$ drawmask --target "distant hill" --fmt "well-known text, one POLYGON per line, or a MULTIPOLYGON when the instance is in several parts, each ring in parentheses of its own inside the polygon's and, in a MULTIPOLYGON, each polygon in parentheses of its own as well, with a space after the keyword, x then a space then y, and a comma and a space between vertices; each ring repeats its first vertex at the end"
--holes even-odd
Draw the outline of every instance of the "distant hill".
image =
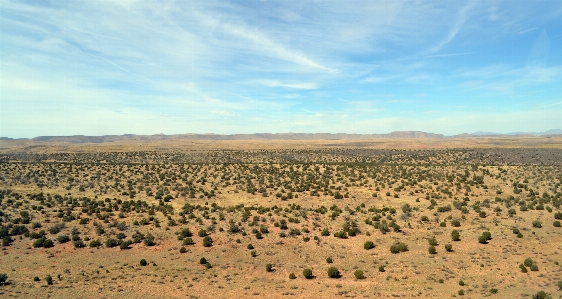
POLYGON ((184 134, 166 135, 162 134, 150 135, 136 135, 132 134, 118 135, 94 136, 75 135, 73 136, 41 136, 30 139, 36 141, 83 143, 97 143, 121 141, 132 140, 144 141, 163 140, 176 140, 180 139, 197 140, 339 140, 362 139, 391 138, 446 138, 441 134, 436 134, 418 131, 396 131, 386 134, 371 134, 323 133, 267 133, 245 134, 232 134, 228 135, 208 133, 206 134, 184 134))
POLYGON ((456 136, 463 137, 468 137, 481 136, 479 137, 488 136, 541 136, 558 135, 562 135, 562 130, 558 129, 553 129, 546 131, 537 133, 535 132, 515 132, 503 134, 502 133, 484 132, 480 131, 469 134, 464 134, 458 135, 456 136))
POLYGON ((130 141, 182 140, 355 140, 364 139, 395 138, 424 139, 461 138, 490 137, 513 136, 539 136, 562 135, 562 130, 558 129, 552 129, 547 131, 538 133, 522 132, 508 133, 506 134, 480 131, 469 134, 466 133, 452 136, 447 136, 419 131, 396 131, 386 134, 367 134, 329 133, 266 133, 244 134, 215 134, 211 133, 203 134, 179 134, 167 135, 163 134, 145 135, 126 134, 122 135, 88 136, 83 135, 65 136, 41 136, 30 139, 15 139, 4 137, 0 137, 0 141, 17 140, 28 140, 42 142, 94 143, 100 143, 132 140, 130 141))

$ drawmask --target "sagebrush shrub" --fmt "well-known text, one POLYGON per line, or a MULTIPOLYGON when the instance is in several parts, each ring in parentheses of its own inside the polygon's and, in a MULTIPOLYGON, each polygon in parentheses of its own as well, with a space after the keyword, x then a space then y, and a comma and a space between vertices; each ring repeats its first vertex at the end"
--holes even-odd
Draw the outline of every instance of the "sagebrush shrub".
POLYGON ((428 252, 431 254, 436 254, 437 252, 436 247, 432 245, 431 244, 428 248, 428 252))
POLYGON ((405 243, 401 242, 400 242, 396 244, 393 244, 390 248, 391 253, 396 254, 401 252, 405 252, 408 251, 408 247, 405 243))
POLYGON ((328 272, 328 276, 331 278, 335 278, 339 277, 340 273, 338 269, 335 267, 330 267, 327 272, 328 272))
POLYGON ((452 240, 455 241, 460 241, 460 234, 458 230, 453 230, 451 233, 452 240))
POLYGON ((361 270, 356 270, 355 272, 354 270, 354 275, 356 279, 365 279, 364 272, 361 270))
POLYGON ((313 277, 313 273, 311 269, 307 268, 305 268, 302 273, 305 278, 309 279, 313 277))

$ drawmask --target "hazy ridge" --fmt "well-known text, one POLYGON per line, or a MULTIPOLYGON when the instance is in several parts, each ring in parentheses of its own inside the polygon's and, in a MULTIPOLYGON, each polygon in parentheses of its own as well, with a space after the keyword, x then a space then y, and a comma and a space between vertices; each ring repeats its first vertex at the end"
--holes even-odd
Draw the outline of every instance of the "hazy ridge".
POLYGON ((481 137, 522 136, 539 136, 562 135, 562 130, 558 129, 553 129, 543 132, 536 133, 532 132, 517 132, 504 134, 498 133, 480 131, 469 134, 463 134, 448 136, 442 134, 438 134, 419 131, 396 131, 385 134, 367 134, 331 133, 266 133, 244 134, 215 134, 211 133, 203 134, 174 134, 168 135, 164 134, 146 135, 125 134, 121 135, 87 136, 83 135, 63 136, 41 136, 33 138, 21 138, 17 139, 4 137, 0 137, 0 140, 27 140, 47 142, 95 143, 99 143, 132 140, 140 141, 169 140, 179 140, 183 139, 190 140, 348 140, 367 139, 388 138, 439 139, 448 138, 481 137))

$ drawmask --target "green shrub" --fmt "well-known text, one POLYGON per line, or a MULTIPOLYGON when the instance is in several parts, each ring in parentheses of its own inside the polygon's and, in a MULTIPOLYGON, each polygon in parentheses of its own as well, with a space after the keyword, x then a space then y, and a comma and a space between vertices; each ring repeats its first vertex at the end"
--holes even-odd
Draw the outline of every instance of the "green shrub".
POLYGON ((301 231, 297 228, 291 228, 289 232, 289 235, 292 236, 296 236, 301 235, 301 231))
POLYGON ((535 263, 531 265, 530 268, 531 271, 539 271, 538 265, 535 263))
POLYGON ((332 263, 333 261, 331 257, 327 257, 329 258, 326 258, 326 262, 328 263, 332 263))
POLYGON ((313 278, 313 274, 311 269, 307 268, 305 268, 302 273, 305 278, 308 279, 309 279, 313 278))
POLYGON ((145 259, 141 259, 140 261, 140 265, 142 266, 146 266, 147 265, 147 261, 145 259))
POLYGON ((327 229, 329 228, 324 228, 321 233, 321 236, 329 236, 330 234, 329 230, 327 229))
POLYGON ((527 258, 525 259, 523 264, 527 267, 530 267, 533 263, 534 265, 534 261, 531 258, 527 258))
POLYGON ((91 248, 97 248, 101 246, 102 244, 100 240, 98 239, 90 241, 89 246, 91 248))
POLYGON ((554 221, 553 224, 554 227, 561 227, 562 226, 560 221, 554 221))
POLYGON ((247 249, 251 250, 255 248, 254 247, 252 244, 248 244, 247 247, 247 249))
POLYGON ((458 295, 462 296, 466 293, 463 292, 465 291, 461 289, 461 290, 458 291, 458 295))
POLYGON ((519 234, 520 232, 518 228, 513 228, 512 232, 514 233, 512 234, 519 234))
POLYGON ((532 223, 533 227, 537 228, 541 228, 542 227, 542 223, 541 221, 537 219, 538 220, 534 220, 532 223))
POLYGON ((206 247, 211 247, 213 245, 213 241, 211 237, 209 236, 205 236, 203 240, 203 246, 206 247))
POLYGON ((522 273, 527 273, 528 271, 524 264, 520 264, 519 267, 520 268, 522 273))
POLYGON ((205 229, 200 229, 198 232, 198 236, 200 237, 204 237, 207 236, 207 233, 205 229))
POLYGON ((380 265, 378 268, 379 272, 385 272, 386 270, 385 271, 385 266, 384 265, 380 265))
POLYGON ((43 243, 45 239, 43 238, 41 238, 36 240, 32 243, 32 246, 35 248, 43 247, 43 243))
POLYGON ((296 279, 296 275, 294 273, 290 273, 289 276, 290 279, 296 279))
POLYGON ((57 237, 57 241, 62 244, 65 243, 69 242, 70 241, 70 237, 67 235, 60 235, 57 237))
POLYGON ((375 246, 373 242, 371 241, 366 241, 364 244, 364 249, 368 250, 374 248, 375 246))
POLYGON ((347 239, 347 233, 344 231, 341 231, 334 233, 334 237, 336 237, 342 239, 347 239))
POLYGON ((460 286, 464 286, 465 284, 463 280, 460 280, 459 283, 460 286))
POLYGON ((105 231, 103 227, 101 226, 97 226, 95 230, 95 231, 97 235, 101 235, 105 233, 105 231))
POLYGON ((73 241, 73 246, 76 248, 82 248, 86 246, 86 245, 82 240, 78 239, 78 240, 73 241))
POLYGON ((27 227, 23 225, 15 225, 12 227, 11 234, 13 236, 18 235, 22 235, 29 231, 27 227))
POLYGON ((499 293, 498 292, 498 289, 494 288, 492 288, 491 290, 490 288, 490 293, 495 294, 499 293))
POLYGON ((540 291, 538 292, 532 296, 532 299, 551 299, 552 297, 550 295, 543 291, 540 291))
POLYGON ((483 235, 482 235, 478 238, 478 242, 482 244, 487 244, 488 242, 487 243, 488 239, 483 235))
POLYGON ((35 282, 40 281, 40 278, 37 276, 35 276, 33 279, 33 281, 37 281, 35 282))
POLYGON ((433 246, 437 246, 438 244, 438 243, 435 237, 431 237, 433 238, 429 238, 428 241, 429 245, 433 246))
POLYGON ((483 232, 482 235, 478 238, 478 242, 482 244, 486 244, 488 243, 487 241, 491 239, 492 239, 491 234, 490 232, 486 231, 487 232, 483 232))
POLYGON ((458 230, 453 230, 451 233, 452 240, 455 241, 460 241, 460 234, 458 230))
POLYGON ((268 272, 272 272, 273 270, 273 265, 271 264, 267 264, 266 267, 266 271, 268 272))
POLYGON ((207 262, 206 258, 202 257, 201 256, 199 263, 204 265, 204 264, 208 263, 207 262))
POLYGON ((207 269, 211 269, 212 267, 212 266, 208 261, 205 265, 206 270, 207 269))
POLYGON ((195 243, 191 237, 187 237, 184 239, 183 240, 182 244, 185 246, 192 245, 196 244, 195 243))
POLYGON ((191 236, 193 235, 189 228, 184 228, 177 233, 179 237, 185 238, 189 237, 193 237, 191 236))
POLYGON ((111 248, 119 246, 122 242, 123 241, 113 238, 108 238, 105 243, 106 247, 111 248))
POLYGON ((64 222, 62 223, 58 223, 54 225, 48 230, 50 234, 58 234, 65 226, 64 222))
POLYGON ((329 277, 332 278, 337 278, 341 275, 340 274, 339 270, 335 267, 330 267, 327 271, 329 277))
POLYGON ((445 248, 447 252, 452 252, 453 250, 453 248, 451 244, 445 244, 445 248))
POLYGON ((431 254, 436 254, 437 252, 435 246, 431 245, 428 247, 428 252, 431 254))
POLYGON ((52 277, 49 275, 48 274, 45 278, 45 282, 46 281, 48 285, 52 285, 53 283, 52 277))
POLYGON ((460 227, 461 223, 460 225, 460 221, 455 219, 456 220, 452 220, 451 223, 451 225, 454 227, 460 227))
POLYGON ((120 245, 119 244, 120 250, 124 250, 129 249, 131 248, 129 247, 132 243, 132 241, 130 240, 125 240, 127 241, 122 241, 120 245))
POLYGON ((361 270, 356 270, 355 272, 354 270, 354 275, 356 279, 365 279, 364 272, 361 270))
POLYGON ((187 251, 187 249, 186 248, 182 246, 179 251, 181 253, 186 253, 187 251))
POLYGON ((13 240, 10 236, 4 236, 2 239, 2 246, 10 246, 12 244, 13 240))
POLYGON ((28 232, 24 233, 24 236, 33 239, 39 239, 44 238, 45 234, 44 231, 40 231, 39 233, 35 232, 28 232))
POLYGON ((8 284, 7 283, 8 279, 8 275, 5 273, 0 273, 0 285, 8 284))
POLYGON ((45 248, 50 248, 54 246, 54 242, 52 240, 48 239, 44 239, 43 246, 45 248))
POLYGON ((399 252, 404 252, 408 251, 408 247, 405 243, 399 242, 400 243, 393 244, 390 248, 390 252, 394 254, 401 253, 399 252))
POLYGON ((148 246, 152 246, 156 245, 156 244, 154 240, 154 236, 152 234, 148 233, 147 234, 145 237, 144 242, 143 240, 144 245, 148 246))

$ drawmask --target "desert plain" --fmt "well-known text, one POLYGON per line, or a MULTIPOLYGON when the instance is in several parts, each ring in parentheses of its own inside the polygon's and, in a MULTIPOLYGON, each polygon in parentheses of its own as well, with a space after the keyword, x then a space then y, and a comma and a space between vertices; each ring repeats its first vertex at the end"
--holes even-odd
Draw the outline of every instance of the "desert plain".
POLYGON ((560 298, 562 285, 562 136, 530 137, 410 138, 355 140, 162 140, 89 143, 19 140, 0 141, 0 298, 449 298, 560 298))

